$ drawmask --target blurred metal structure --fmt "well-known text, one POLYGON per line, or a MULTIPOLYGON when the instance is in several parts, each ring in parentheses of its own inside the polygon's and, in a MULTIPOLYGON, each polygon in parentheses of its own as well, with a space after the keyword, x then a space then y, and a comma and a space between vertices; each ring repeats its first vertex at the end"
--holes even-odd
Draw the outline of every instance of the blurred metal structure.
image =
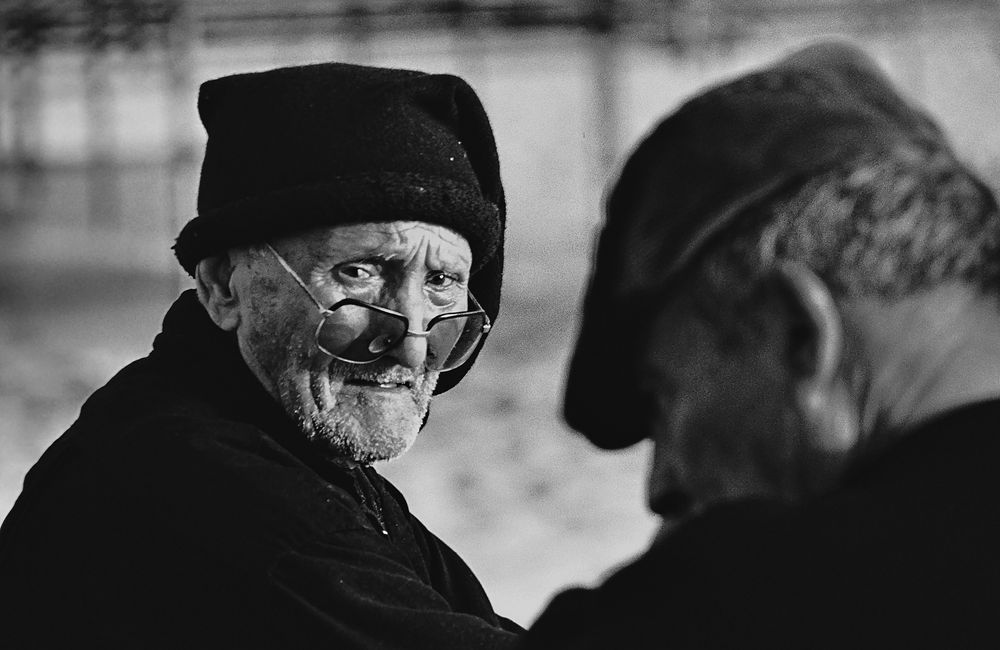
MULTIPOLYGON (((64 241, 54 247, 53 258, 72 250, 132 250, 141 265, 151 254, 142 246, 154 232, 158 249, 190 214, 199 143, 192 122, 198 50, 244 44, 325 39, 348 44, 361 60, 387 34, 453 34, 463 38, 465 50, 457 57, 469 57, 469 47, 488 48, 490 39, 540 30, 574 31, 587 39, 598 165, 609 170, 620 148, 621 43, 631 40, 652 43, 679 58, 778 33, 811 32, 831 27, 856 33, 906 31, 962 12, 1000 28, 996 0, 431 0, 239 0, 7 0, 0 11, 0 237, 21 243, 44 224, 46 241, 64 241), (121 78, 124 74, 151 86, 157 104, 147 116, 161 134, 139 152, 122 143, 121 78), (64 103, 81 127, 52 133, 51 103, 64 103)), ((0 261, 17 253, 0 247, 0 261)))
POLYGON ((182 16, 188 16, 198 27, 201 39, 244 39, 266 32, 273 35, 322 33, 332 35, 362 31, 429 30, 468 27, 515 30, 543 27, 584 28, 599 33, 619 31, 660 38, 670 35, 679 44, 692 46, 722 39, 747 38, 776 23, 784 27, 828 25, 847 26, 859 32, 907 29, 911 19, 932 19, 958 11, 978 11, 995 19, 997 11, 997 0, 507 0, 288 0, 278 3, 267 0, 9 0, 0 12, 0 31, 4 52, 36 52, 43 46, 87 45, 99 49, 114 45, 142 47, 159 38, 182 16))

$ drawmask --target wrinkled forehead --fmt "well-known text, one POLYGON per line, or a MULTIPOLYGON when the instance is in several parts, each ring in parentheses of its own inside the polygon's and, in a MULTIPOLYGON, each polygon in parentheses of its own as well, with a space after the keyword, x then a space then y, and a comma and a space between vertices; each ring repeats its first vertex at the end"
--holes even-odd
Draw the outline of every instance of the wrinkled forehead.
POLYGON ((419 221, 388 221, 384 222, 365 222, 318 228, 287 237, 288 243, 302 254, 318 260, 342 260, 367 257, 396 258, 407 259, 422 253, 428 261, 449 266, 457 266, 467 270, 472 266, 472 255, 469 243, 462 235, 445 226, 419 221))

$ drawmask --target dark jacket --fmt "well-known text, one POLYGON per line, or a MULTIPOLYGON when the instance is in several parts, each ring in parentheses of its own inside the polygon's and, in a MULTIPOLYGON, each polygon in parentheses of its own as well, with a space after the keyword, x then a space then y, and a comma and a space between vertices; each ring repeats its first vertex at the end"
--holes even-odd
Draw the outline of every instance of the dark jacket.
POLYGON ((27 476, 23 491, 0 531, 0 647, 163 648, 508 648, 517 637, 517 625, 496 616, 482 587, 464 562, 411 515, 401 494, 370 467, 326 459, 314 451, 242 362, 233 337, 214 327, 191 290, 182 295, 168 313, 150 355, 126 367, 86 402, 76 423, 51 446, 27 476))
POLYGON ((732 504, 709 511, 679 526, 635 562, 621 569, 594 590, 570 590, 557 596, 527 633, 523 647, 552 649, 739 648, 853 649, 862 648, 1000 648, 1000 400, 958 408, 911 433, 883 455, 854 473, 838 491, 798 507, 764 502, 732 504))

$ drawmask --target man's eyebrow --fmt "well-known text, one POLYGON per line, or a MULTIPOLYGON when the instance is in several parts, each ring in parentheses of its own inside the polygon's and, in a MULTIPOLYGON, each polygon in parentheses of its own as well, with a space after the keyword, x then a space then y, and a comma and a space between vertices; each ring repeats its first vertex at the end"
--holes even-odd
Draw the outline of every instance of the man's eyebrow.
POLYGON ((341 244, 327 240, 320 242, 316 242, 310 249, 310 254, 316 259, 324 263, 342 262, 351 260, 355 261, 366 259, 386 258, 386 252, 379 250, 383 247, 381 243, 372 243, 368 245, 360 245, 356 242, 341 244))
POLYGON ((401 260, 396 256, 375 252, 363 252, 358 254, 346 256, 341 263, 368 263, 382 265, 400 264, 401 260))

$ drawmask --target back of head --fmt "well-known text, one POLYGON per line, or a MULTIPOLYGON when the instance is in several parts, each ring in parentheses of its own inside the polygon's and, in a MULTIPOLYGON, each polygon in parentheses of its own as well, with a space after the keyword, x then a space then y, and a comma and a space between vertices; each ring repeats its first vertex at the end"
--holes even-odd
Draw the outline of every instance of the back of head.
POLYGON ((839 294, 898 295, 949 280, 969 281, 988 291, 1000 285, 997 254, 1000 244, 994 197, 955 157, 941 132, 928 117, 905 101, 865 55, 843 44, 818 44, 798 52, 765 69, 704 92, 667 117, 634 151, 609 197, 606 220, 585 305, 584 322, 571 367, 564 412, 571 427, 585 428, 592 441, 605 448, 625 447, 644 437, 644 405, 636 401, 634 360, 638 352, 616 334, 616 325, 683 284, 695 287, 700 299, 718 309, 729 307, 726 320, 736 325, 753 281, 784 260, 805 264, 839 294))

